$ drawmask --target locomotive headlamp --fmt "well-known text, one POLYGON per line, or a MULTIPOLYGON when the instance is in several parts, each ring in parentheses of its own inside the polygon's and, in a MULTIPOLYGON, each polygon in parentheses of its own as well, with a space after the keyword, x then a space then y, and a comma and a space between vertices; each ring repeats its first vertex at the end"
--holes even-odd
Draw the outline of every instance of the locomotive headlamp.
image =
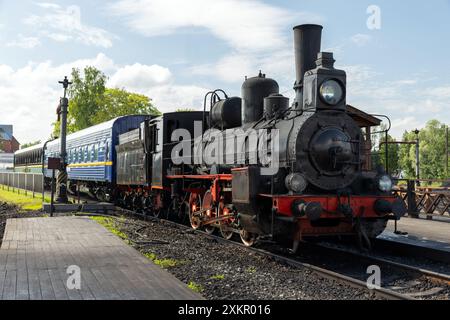
POLYGON ((320 87, 320 95, 322 100, 326 103, 330 105, 336 105, 342 100, 344 93, 342 86, 338 81, 334 80, 326 80, 320 87))
POLYGON ((386 175, 384 175, 380 177, 378 181, 378 186, 381 192, 389 192, 392 190, 393 186, 393 185, 392 181, 390 177, 386 175))
POLYGON ((303 175, 299 173, 291 173, 286 177, 285 184, 287 189, 295 193, 299 194, 303 192, 307 187, 307 181, 303 175))

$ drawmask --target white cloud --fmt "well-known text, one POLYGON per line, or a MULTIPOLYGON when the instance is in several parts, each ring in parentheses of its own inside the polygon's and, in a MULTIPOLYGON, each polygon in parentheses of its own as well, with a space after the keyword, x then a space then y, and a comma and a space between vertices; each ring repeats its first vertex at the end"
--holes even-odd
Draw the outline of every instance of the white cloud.
POLYGON ((405 79, 403 80, 399 80, 392 82, 394 85, 414 85, 418 83, 418 80, 416 79, 405 79))
POLYGON ((354 34, 350 39, 352 42, 358 46, 364 46, 370 42, 372 38, 373 37, 367 34, 354 34))
POLYGON ((280 83, 284 82, 288 82, 293 84, 295 76, 295 71, 294 50, 292 46, 285 49, 264 54, 244 53, 237 52, 232 53, 220 59, 214 63, 195 66, 188 69, 194 75, 210 76, 211 74, 223 81, 238 85, 239 83, 243 82, 245 76, 251 77, 257 75, 260 70, 271 78, 277 79, 280 83))
POLYGON ((59 9, 60 7, 60 5, 53 3, 44 2, 40 2, 35 4, 38 6, 46 9, 59 9))
POLYGON ((417 117, 413 116, 406 116, 408 117, 396 118, 392 119, 392 124, 391 133, 389 133, 398 139, 401 140, 402 137, 404 132, 422 128, 426 125, 425 124, 417 119, 417 117))
POLYGON ((111 13, 125 18, 127 25, 136 31, 147 36, 166 35, 185 31, 190 28, 205 28, 217 37, 225 41, 234 49, 252 51, 274 49, 284 45, 285 37, 283 33, 285 27, 290 26, 295 22, 316 22, 322 19, 316 15, 305 13, 295 13, 254 0, 193 0, 189 1, 181 0, 121 0, 111 5, 111 13))
POLYGON ((190 70, 193 75, 201 75, 208 76, 213 74, 220 79, 227 82, 236 82, 243 81, 245 75, 250 76, 256 72, 256 63, 255 58, 250 55, 244 54, 231 54, 227 56, 222 58, 215 63, 211 64, 207 64, 191 67, 190 70))
POLYGON ((49 38, 53 40, 59 42, 65 42, 71 40, 73 37, 71 35, 59 33, 50 33, 46 34, 48 38, 49 38))
POLYGON ((21 34, 19 34, 17 39, 7 43, 6 46, 9 47, 17 47, 25 49, 31 49, 41 45, 39 38, 35 37, 28 37, 24 36, 21 34))
POLYGON ((445 86, 424 90, 424 85, 430 80, 425 78, 409 78, 397 80, 385 81, 386 75, 378 72, 374 71, 372 67, 363 65, 355 65, 353 66, 340 67, 347 71, 347 102, 369 113, 385 114, 391 118, 392 122, 392 129, 390 134, 398 139, 401 139, 404 131, 424 127, 427 121, 431 119, 437 119, 442 122, 446 123, 450 123, 450 114, 446 111, 448 107, 448 99, 450 96, 450 86, 445 86))
POLYGON ((226 82, 238 84, 243 81, 244 76, 255 76, 260 69, 270 77, 278 77, 284 80, 290 75, 289 82, 293 82, 294 66, 292 33, 285 33, 296 24, 313 23, 319 23, 323 21, 323 17, 307 12, 294 12, 268 4, 259 0, 194 0, 190 1, 178 0, 119 0, 110 6, 111 13, 123 19, 132 30, 149 37, 190 32, 200 29, 205 30, 226 43, 232 49, 215 62, 188 67, 188 71, 195 76, 199 75, 209 77, 213 74, 217 78, 226 82))
POLYGON ((442 87, 430 88, 424 91, 426 95, 444 98, 450 98, 450 86, 444 86, 442 87))
POLYGON ((62 86, 57 82, 65 76, 70 76, 72 67, 81 69, 87 66, 93 66, 105 72, 110 78, 108 86, 119 85, 125 89, 142 93, 151 97, 155 105, 163 112, 174 111, 178 108, 185 107, 201 109, 204 95, 208 90, 199 86, 192 85, 186 86, 177 84, 168 68, 155 65, 150 66, 138 64, 123 66, 117 64, 107 56, 99 53, 96 57, 89 59, 83 59, 55 66, 51 61, 47 61, 38 63, 30 62, 23 67, 15 69, 10 66, 0 64, 0 108, 2 112, 1 122, 7 124, 13 124, 15 135, 21 143, 40 139, 44 140, 50 136, 51 130, 51 123, 56 120, 56 109, 59 99, 62 94, 62 86))
POLYGON ((151 98, 160 111, 165 112, 173 112, 180 108, 191 108, 197 110, 203 110, 203 103, 204 95, 210 90, 201 86, 189 85, 165 85, 163 86, 157 86, 149 89, 144 93, 151 98))
POLYGON ((110 85, 117 87, 125 87, 142 90, 153 86, 167 84, 170 80, 172 76, 170 70, 164 67, 158 65, 154 65, 148 66, 137 63, 132 65, 128 65, 119 69, 113 76, 110 80, 110 85))
POLYGON ((87 25, 82 23, 80 7, 73 5, 64 9, 58 5, 46 3, 40 3, 39 6, 46 9, 46 13, 42 15, 31 15, 24 19, 24 23, 33 27, 40 29, 40 34, 57 41, 67 41, 73 39, 86 45, 100 46, 101 47, 108 48, 112 46, 112 41, 116 37, 103 29, 87 25))

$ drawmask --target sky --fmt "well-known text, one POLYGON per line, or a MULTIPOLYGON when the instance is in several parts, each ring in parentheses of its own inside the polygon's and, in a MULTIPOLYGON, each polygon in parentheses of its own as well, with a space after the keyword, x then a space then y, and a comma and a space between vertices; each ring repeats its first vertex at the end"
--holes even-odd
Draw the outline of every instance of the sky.
POLYGON ((295 0, 188 0, 90 0, 41 2, 28 0, 0 0, 0 124, 14 124, 14 134, 21 143, 48 139, 62 89, 58 83, 75 67, 96 66, 108 76, 108 85, 147 95, 163 113, 181 108, 202 109, 203 95, 212 89, 222 88, 231 96, 238 96, 245 76, 256 76, 260 70, 279 82, 282 93, 289 97, 294 97, 292 88, 295 78, 293 50, 293 26, 306 23, 316 23, 324 25, 322 51, 335 52, 336 67, 346 71, 348 79, 347 103, 371 113, 388 115, 393 122, 392 134, 399 139, 404 131, 423 127, 428 120, 435 119, 450 125, 450 0, 434 0, 432 6, 428 1, 380 0, 295 0))

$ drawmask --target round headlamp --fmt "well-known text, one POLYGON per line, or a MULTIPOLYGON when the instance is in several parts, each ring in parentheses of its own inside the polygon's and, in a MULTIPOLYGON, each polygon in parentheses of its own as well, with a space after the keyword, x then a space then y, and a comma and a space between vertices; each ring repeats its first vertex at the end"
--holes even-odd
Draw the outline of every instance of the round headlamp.
POLYGON ((321 86, 320 87, 320 95, 323 101, 328 104, 331 105, 336 105, 342 100, 344 93, 342 86, 338 81, 334 80, 328 80, 324 82, 323 82, 321 86))
POLYGON ((302 174, 298 173, 292 173, 287 176, 285 181, 286 187, 288 190, 293 192, 299 194, 306 190, 308 184, 305 178, 302 174))
POLYGON ((388 192, 392 191, 393 185, 392 181, 390 177, 386 175, 379 177, 378 184, 379 190, 383 192, 388 192))

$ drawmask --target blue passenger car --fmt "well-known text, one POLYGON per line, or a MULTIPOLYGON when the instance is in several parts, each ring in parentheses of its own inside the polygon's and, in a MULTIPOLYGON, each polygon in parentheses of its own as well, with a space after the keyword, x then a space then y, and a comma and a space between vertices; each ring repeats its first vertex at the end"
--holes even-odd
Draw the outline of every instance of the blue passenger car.
MULTIPOLYGON (((67 166, 68 177, 72 184, 77 181, 84 182, 90 188, 95 187, 96 191, 101 186, 108 187, 115 183, 116 176, 115 171, 115 166, 116 158, 115 147, 118 143, 119 135, 138 128, 142 122, 149 118, 149 116, 141 115, 135 115, 120 117, 71 134, 67 136, 67 166)), ((50 157, 59 157, 60 151, 60 139, 48 143, 45 153, 46 160, 50 157)), ((51 178, 51 172, 46 171, 46 176, 51 178)))

